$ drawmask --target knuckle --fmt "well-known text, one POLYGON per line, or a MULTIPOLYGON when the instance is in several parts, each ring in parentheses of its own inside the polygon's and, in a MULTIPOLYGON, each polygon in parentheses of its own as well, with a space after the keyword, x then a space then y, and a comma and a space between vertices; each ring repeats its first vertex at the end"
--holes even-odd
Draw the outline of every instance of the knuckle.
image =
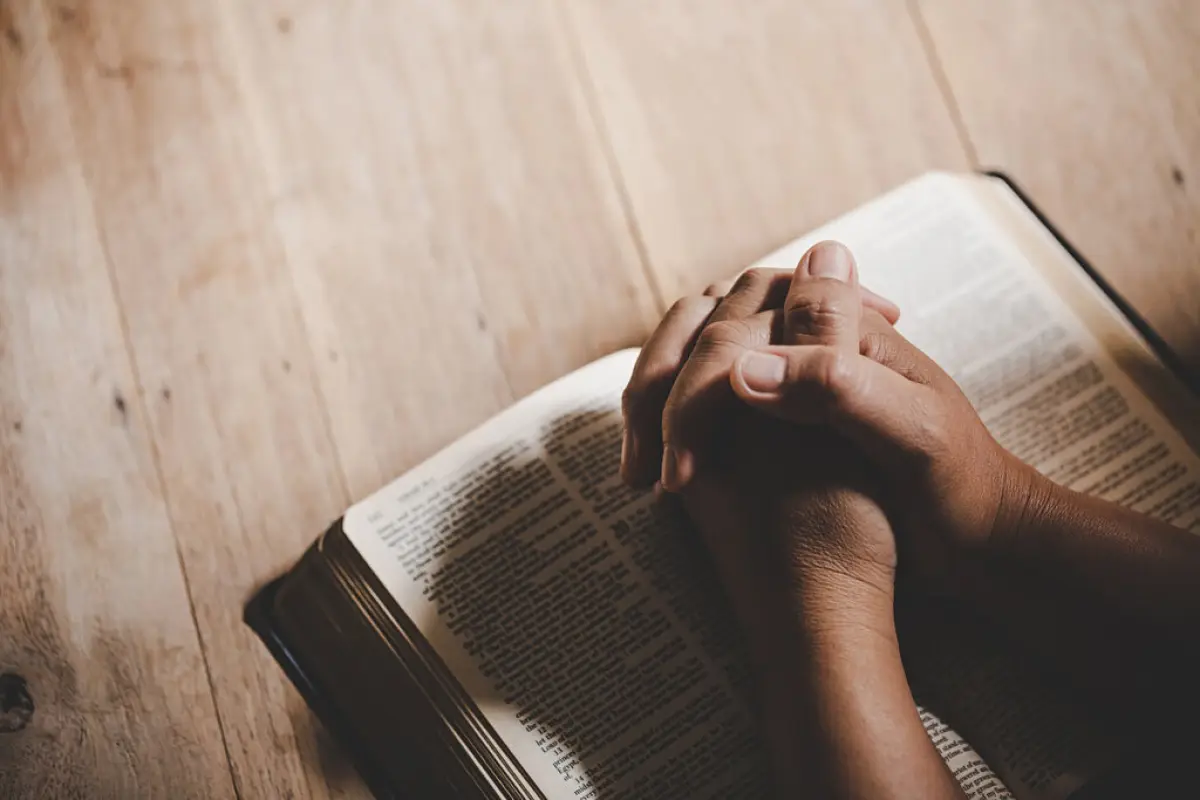
POLYGON ((665 359, 658 359, 641 366, 632 377, 622 393, 621 406, 626 417, 636 416, 645 405, 661 401, 669 391, 676 373, 675 367, 665 359))
POLYGON ((860 354, 869 359, 886 365, 891 359, 894 349, 892 343, 881 333, 877 331, 870 331, 862 335, 860 342, 860 354))
POLYGON ((713 297, 720 297, 726 294, 729 287, 728 282, 715 282, 708 285, 705 289, 703 293, 704 296, 713 297))
POLYGON ((767 268, 759 267, 752 267, 742 273, 735 282, 731 294, 764 286, 772 281, 774 276, 774 271, 767 268))
POLYGON ((718 349, 733 344, 739 344, 745 341, 749 335, 748 325, 745 321, 738 319, 728 319, 711 323, 701 332, 697 345, 697 349, 711 350, 718 349))
POLYGON ((860 354, 866 358, 887 367, 913 382, 929 386, 935 379, 935 374, 930 368, 930 364, 922 359, 916 350, 893 329, 872 330, 863 334, 860 340, 860 354))
POLYGON ((840 298, 827 296, 816 295, 794 298, 786 310, 785 324, 792 331, 819 336, 838 332, 849 324, 850 316, 848 310, 840 298))
POLYGON ((667 312, 667 316, 673 318, 697 316, 710 311, 713 305, 713 298, 704 296, 686 296, 677 300, 667 312))
POLYGON ((821 352, 816 371, 816 379, 834 405, 841 405, 858 391, 856 373, 852 367, 851 357, 839 350, 825 347, 821 352))

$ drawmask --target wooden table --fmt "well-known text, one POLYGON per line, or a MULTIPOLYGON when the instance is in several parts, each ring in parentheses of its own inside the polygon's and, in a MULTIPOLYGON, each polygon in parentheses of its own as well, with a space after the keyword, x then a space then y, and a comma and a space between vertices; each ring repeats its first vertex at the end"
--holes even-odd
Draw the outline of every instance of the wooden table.
POLYGON ((339 511, 533 388, 610 350, 640 341, 667 303, 888 188, 931 168, 1002 167, 1017 179, 1194 368, 1200 356, 1200 5, 1178 2, 987 2, 873 0, 757 3, 611 0, 472 2, 265 0, 0 0, 0 797, 363 797, 365 790, 239 617, 250 589, 286 566, 339 511))

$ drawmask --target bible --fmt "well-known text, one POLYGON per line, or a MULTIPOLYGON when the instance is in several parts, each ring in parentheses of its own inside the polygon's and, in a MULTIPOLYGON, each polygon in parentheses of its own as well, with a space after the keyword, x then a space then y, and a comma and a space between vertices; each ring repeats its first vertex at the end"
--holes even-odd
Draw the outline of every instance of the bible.
MULTIPOLYGON (((771 793, 768 767, 756 727, 752 681, 737 630, 705 554, 679 511, 620 482, 621 394, 638 352, 632 349, 607 356, 532 394, 344 513, 283 576, 259 590, 246 606, 246 618, 377 796, 548 799, 761 798, 771 793)), ((764 257, 760 265, 791 268, 815 241, 836 237, 855 252, 863 284, 896 301, 904 311, 898 329, 955 377, 999 442, 1054 480, 1200 532, 1200 407, 1196 384, 1148 329, 1002 175, 929 173, 764 257)), ((1104 727, 974 622, 949 617, 903 653, 926 730, 968 797, 1031 800, 1125 796, 1146 779, 1137 733, 1104 727)))

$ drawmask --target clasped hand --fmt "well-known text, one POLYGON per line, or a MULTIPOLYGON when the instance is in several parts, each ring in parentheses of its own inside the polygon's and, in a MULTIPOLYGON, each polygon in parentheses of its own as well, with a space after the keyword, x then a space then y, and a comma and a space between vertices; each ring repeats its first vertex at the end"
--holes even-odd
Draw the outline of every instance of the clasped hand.
POLYGON ((899 312, 894 305, 859 286, 857 268, 847 247, 824 241, 807 251, 795 270, 749 269, 727 291, 721 285, 675 303, 644 347, 622 401, 626 423, 622 462, 624 479, 638 487, 656 483, 678 495, 706 541, 745 629, 768 637, 803 613, 807 624, 838 624, 891 611, 892 587, 897 564, 935 585, 952 582, 954 561, 1007 535, 1028 499, 1029 470, 996 444, 955 382, 893 328, 899 312))
POLYGON ((643 348, 624 396, 623 478, 634 486, 660 485, 681 500, 711 554, 755 661, 760 706, 781 796, 961 798, 961 791, 924 734, 907 684, 894 625, 894 585, 900 574, 929 589, 969 599, 1026 647, 1131 720, 1189 719, 1200 707, 1194 676, 1200 657, 1194 634, 1199 616, 1200 538, 1160 521, 1057 485, 1008 453, 993 439, 953 379, 894 330, 898 308, 859 286, 856 262, 844 245, 824 241, 808 251, 794 270, 750 269, 730 287, 718 286, 674 305, 643 348))

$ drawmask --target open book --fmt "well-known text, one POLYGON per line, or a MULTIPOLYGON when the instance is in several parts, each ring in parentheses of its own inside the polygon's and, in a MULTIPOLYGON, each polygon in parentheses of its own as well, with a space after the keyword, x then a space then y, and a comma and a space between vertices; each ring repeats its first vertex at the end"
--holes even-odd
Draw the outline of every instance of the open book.
MULTIPOLYGON (((619 398, 637 354, 626 350, 601 359, 533 394, 388 486, 350 508, 288 574, 263 589, 247 608, 247 618, 380 797, 587 798, 761 798, 770 794, 769 777, 753 714, 753 687, 737 631, 704 554, 682 518, 648 494, 627 490, 617 476, 621 427, 619 398)), ((1200 532, 1200 403, 1149 344, 1155 341, 1002 177, 932 173, 913 181, 763 259, 762 264, 792 268, 811 242, 839 238, 855 251, 864 284, 897 301, 904 313, 899 329, 957 379, 1001 443, 1055 479, 1200 532)), ((1102 795, 1132 749, 1128 733, 1106 729, 1041 682, 1035 668, 1013 658, 978 627, 949 623, 904 652, 927 731, 970 797, 1033 800, 1102 795)))

